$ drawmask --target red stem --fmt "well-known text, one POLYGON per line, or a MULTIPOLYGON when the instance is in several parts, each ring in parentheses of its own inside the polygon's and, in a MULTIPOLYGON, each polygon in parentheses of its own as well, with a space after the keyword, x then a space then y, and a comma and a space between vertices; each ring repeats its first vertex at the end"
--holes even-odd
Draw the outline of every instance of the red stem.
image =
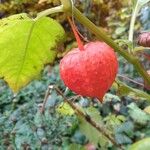
POLYGON ((76 27, 73 23, 69 17, 67 17, 70 25, 75 36, 76 40, 78 44, 79 50, 82 51, 84 50, 84 47, 82 42, 77 32, 77 28, 76 27))
POLYGON ((143 52, 143 54, 149 61, 150 59, 150 55, 143 52))

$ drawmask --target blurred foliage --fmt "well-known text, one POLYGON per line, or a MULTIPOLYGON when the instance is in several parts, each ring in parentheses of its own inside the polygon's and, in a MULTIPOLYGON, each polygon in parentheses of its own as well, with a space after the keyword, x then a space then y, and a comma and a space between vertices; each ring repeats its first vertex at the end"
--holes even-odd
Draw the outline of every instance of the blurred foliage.
POLYGON ((149 150, 150 146, 150 138, 146 138, 144 139, 139 141, 133 144, 129 149, 130 150, 139 150, 144 149, 145 150, 149 150))
MULTIPOLYGON (((54 149, 62 148, 65 149, 72 149, 72 147, 81 149, 85 149, 89 143, 98 147, 105 150, 109 148, 113 150, 113 145, 95 129, 84 120, 74 115, 74 113, 67 104, 63 103, 62 104, 63 100, 54 90, 51 95, 50 95, 46 104, 45 113, 41 115, 41 104, 43 100, 46 89, 49 84, 54 84, 58 85, 61 89, 65 89, 65 88, 60 79, 58 73, 59 67, 57 64, 50 73, 47 67, 40 80, 36 80, 34 81, 16 95, 13 94, 3 81, 0 82, 0 101, 0 137, 0 149, 5 149, 11 147, 19 149, 23 148, 40 149, 44 150, 49 148, 54 149)), ((147 106, 146 101, 140 101, 135 105, 134 99, 126 98, 121 100, 117 98, 117 96, 108 93, 105 97, 105 101, 103 104, 83 98, 79 98, 75 101, 78 105, 83 107, 83 111, 89 115, 98 123, 98 122, 106 126, 109 131, 115 135, 116 141, 120 144, 128 145, 129 144, 134 143, 135 140, 150 136, 150 126, 149 115, 145 113, 141 110, 147 106)), ((68 98, 75 95, 69 91, 65 94, 68 98)))
MULTIPOLYGON (((68 24, 63 13, 51 15, 51 16, 59 21, 67 31, 67 40, 64 45, 65 49, 63 54, 58 54, 58 58, 53 67, 47 66, 43 72, 40 79, 35 80, 18 93, 14 95, 5 82, 0 79, 0 149, 4 150, 23 149, 23 150, 30 149, 53 150, 57 149, 70 150, 87 150, 91 149, 114 150, 117 148, 100 134, 84 120, 75 115, 72 109, 65 103, 63 103, 62 97, 53 90, 47 101, 44 115, 41 112, 41 105, 43 101, 46 90, 49 84, 55 84, 62 90, 69 99, 75 96, 75 94, 65 88, 59 76, 59 58, 72 48, 76 46, 73 35, 70 31, 68 24)), ((150 137, 150 121, 148 111, 149 102, 142 99, 142 96, 138 95, 138 90, 134 91, 130 90, 118 97, 115 88, 112 88, 105 96, 103 104, 94 99, 92 100, 88 98, 80 97, 73 101, 80 107, 82 106, 82 110, 89 115, 97 122, 106 126, 109 132, 113 134, 117 143, 123 145, 126 149, 134 142, 144 138, 150 137)), ((131 2, 124 0, 76 0, 76 5, 84 14, 86 16, 99 27, 100 26, 104 28, 114 39, 118 39, 119 43, 126 51, 128 43, 127 39, 129 27, 129 23, 132 11, 131 2)), ((0 7, 0 18, 5 17, 13 14, 25 12, 29 13, 33 18, 39 12, 47 8, 59 5, 59 0, 47 0, 39 5, 37 0, 2 0, 0 7)), ((120 65, 119 73, 133 77, 136 81, 141 82, 141 78, 139 78, 133 67, 126 62, 122 57, 118 57, 120 65)), ((140 18, 142 22, 137 20, 135 27, 135 30, 144 29, 148 29, 148 17, 150 17, 149 12, 145 13, 144 7, 141 12, 142 14, 140 18)), ((93 40, 96 38, 77 22, 75 22, 81 34, 89 40, 93 40)), ((121 80, 136 88, 143 89, 142 87, 132 84, 124 79, 121 80)), ((60 52, 64 48, 60 48, 60 52)))

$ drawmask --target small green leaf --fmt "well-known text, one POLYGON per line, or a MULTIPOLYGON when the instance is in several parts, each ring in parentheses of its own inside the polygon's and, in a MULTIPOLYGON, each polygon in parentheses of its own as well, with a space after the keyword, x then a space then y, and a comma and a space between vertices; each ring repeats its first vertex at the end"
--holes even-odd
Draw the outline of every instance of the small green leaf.
POLYGON ((132 145, 131 146, 129 149, 130 150, 150 150, 150 138, 146 138, 144 139, 143 139, 137 142, 132 145))
POLYGON ((105 119, 104 117, 104 121, 106 122, 107 129, 108 128, 111 130, 109 131, 113 131, 116 127, 121 125, 125 120, 125 117, 120 115, 117 116, 113 114, 109 114, 105 119))
POLYGON ((118 36, 119 35, 123 34, 126 30, 126 28, 124 27, 118 27, 115 32, 118 36))
POLYGON ((120 134, 124 133, 129 136, 132 136, 134 131, 134 127, 133 122, 129 121, 127 122, 125 122, 120 125, 118 125, 115 129, 116 134, 120 133, 118 134, 120 134))
POLYGON ((135 103, 132 103, 126 107, 130 108, 129 109, 129 114, 132 119, 137 123, 142 125, 146 125, 149 120, 150 122, 150 115, 146 113, 139 108, 137 106, 135 103))
POLYGON ((26 85, 32 80, 38 76, 45 65, 54 61, 57 52, 56 49, 58 44, 64 40, 64 31, 62 27, 54 20, 47 17, 44 17, 38 20, 34 20, 29 18, 26 14, 19 14, 1 20, 0 23, 0 77, 7 81, 9 85, 13 90, 15 92, 26 85))
POLYGON ((86 113, 87 114, 97 123, 101 123, 102 119, 102 118, 99 111, 94 107, 92 106, 88 107, 83 109, 86 113))
POLYGON ((58 112, 64 115, 69 115, 70 116, 74 114, 74 110, 66 103, 64 103, 62 102, 57 108, 57 112, 58 112))
POLYGON ((150 114, 150 106, 148 106, 143 110, 147 113, 150 114))
POLYGON ((131 144, 132 142, 132 141, 127 135, 123 134, 117 134, 116 133, 115 138, 118 144, 131 144))

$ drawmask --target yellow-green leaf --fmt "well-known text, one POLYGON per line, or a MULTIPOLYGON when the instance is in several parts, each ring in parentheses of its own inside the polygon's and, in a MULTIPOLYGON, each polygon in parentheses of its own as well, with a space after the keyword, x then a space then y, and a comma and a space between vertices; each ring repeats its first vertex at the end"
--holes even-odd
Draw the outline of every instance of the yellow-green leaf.
POLYGON ((143 110, 147 113, 150 114, 150 106, 148 106, 143 110))
POLYGON ((144 139, 143 139, 133 144, 129 149, 130 150, 150 150, 150 138, 146 138, 144 139))
POLYGON ((19 14, 1 20, 0 23, 0 77, 4 79, 15 92, 16 92, 21 88, 28 84, 28 83, 39 75, 45 64, 53 62, 55 58, 57 52, 56 51, 57 45, 64 40, 64 31, 60 24, 54 20, 48 17, 44 17, 38 20, 34 20, 29 18, 26 14, 19 14))
POLYGON ((62 102, 57 108, 57 112, 58 112, 64 115, 73 115, 74 114, 74 110, 68 105, 70 104, 64 103, 62 102))

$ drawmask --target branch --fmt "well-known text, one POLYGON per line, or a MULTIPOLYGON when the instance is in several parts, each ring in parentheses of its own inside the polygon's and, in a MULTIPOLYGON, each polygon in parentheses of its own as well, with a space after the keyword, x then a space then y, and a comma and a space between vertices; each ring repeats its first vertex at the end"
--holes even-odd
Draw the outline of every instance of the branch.
POLYGON ((143 83, 138 82, 126 76, 119 74, 117 74, 117 77, 120 77, 126 80, 138 85, 144 88, 145 87, 143 83))
POLYGON ((99 124, 98 124, 93 120, 92 119, 89 115, 82 112, 77 106, 67 99, 66 95, 65 97, 64 95, 55 85, 54 88, 58 94, 62 96, 65 102, 69 104, 71 108, 75 111, 76 115, 80 116, 86 120, 89 124, 95 128, 106 137, 113 143, 111 144, 113 144, 119 148, 119 149, 123 150, 123 148, 119 145, 117 144, 115 140, 106 129, 105 127, 99 124))
POLYGON ((129 41, 133 42, 134 28, 137 14, 139 10, 138 7, 138 3, 137 3, 134 10, 133 11, 131 20, 129 30, 129 41))
POLYGON ((63 5, 62 5, 48 9, 45 10, 37 14, 37 17, 34 19, 37 20, 41 18, 49 15, 54 13, 63 12, 63 5))
POLYGON ((47 101, 52 89, 52 87, 53 86, 49 85, 46 91, 45 96, 43 102, 43 104, 41 110, 42 115, 43 114, 45 110, 45 106, 47 101))
POLYGON ((135 68, 138 72, 147 82, 148 83, 150 84, 150 77, 147 72, 146 72, 136 56, 130 54, 126 51, 124 50, 120 47, 109 37, 107 35, 103 29, 101 28, 99 28, 94 24, 86 17, 76 8, 73 5, 73 9, 72 8, 71 0, 61 0, 62 3, 64 7, 63 9, 65 13, 66 12, 71 15, 73 14, 74 16, 76 19, 90 31, 95 34, 98 39, 101 40, 102 40, 112 47, 113 49, 121 55, 129 62, 134 65, 135 68), (73 11, 73 13, 72 13, 72 9, 73 11))
MULTIPOLYGON (((137 97, 144 98, 144 100, 148 100, 149 102, 150 98, 150 95, 145 92, 141 90, 136 89, 131 87, 117 79, 115 80, 118 86, 118 91, 119 89, 119 88, 123 88, 125 92, 126 90, 126 93, 124 94, 122 92, 121 95, 123 94, 124 96, 126 95, 131 96, 130 93, 131 92, 132 93, 133 92, 137 97)), ((112 86, 113 88, 113 85, 112 86)))

